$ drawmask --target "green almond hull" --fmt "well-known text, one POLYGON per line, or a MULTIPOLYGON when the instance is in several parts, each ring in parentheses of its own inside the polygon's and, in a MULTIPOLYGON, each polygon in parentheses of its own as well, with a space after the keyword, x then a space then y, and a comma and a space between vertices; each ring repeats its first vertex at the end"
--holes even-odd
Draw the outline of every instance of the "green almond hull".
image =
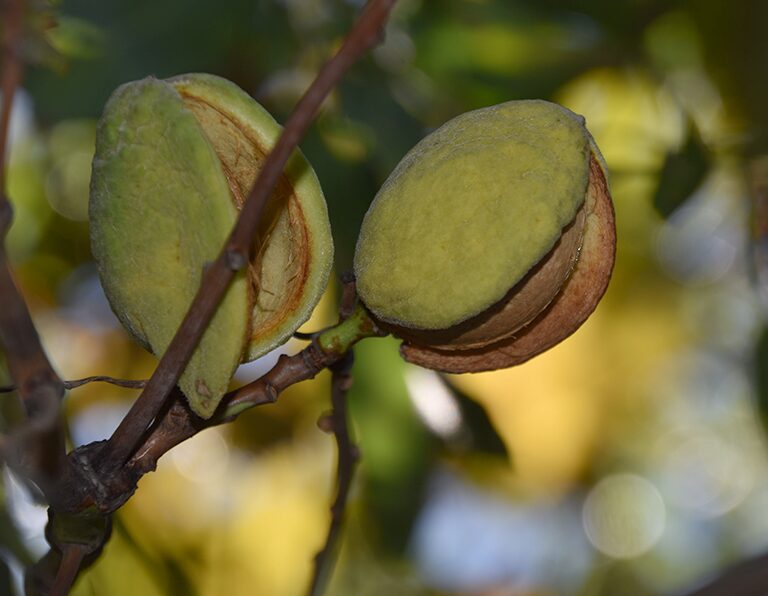
POLYGON ((543 101, 518 101, 473 111, 451 120, 417 144, 396 167, 375 198, 363 222, 354 261, 359 294, 368 308, 381 320, 415 329, 445 329, 473 317, 500 300, 551 249, 584 201, 589 171, 590 140, 582 118, 555 104, 543 101))
MULTIPOLYGON (((235 85, 211 75, 189 75, 165 82, 151 78, 121 86, 110 98, 99 125, 92 177, 90 206, 91 244, 105 292, 121 323, 148 349, 160 357, 166 350, 197 292, 204 267, 216 258, 239 213, 231 195, 232 184, 222 170, 216 148, 178 90, 181 85, 204 87, 208 99, 240 113, 251 129, 263 131, 273 144, 281 129, 267 112, 235 85)), ((211 416, 228 387, 233 373, 243 359, 258 357, 283 342, 310 314, 327 282, 332 260, 332 246, 324 199, 311 169, 299 154, 292 158, 290 169, 306 188, 303 200, 314 210, 310 235, 323 247, 312 252, 311 279, 294 310, 261 337, 251 337, 256 295, 245 273, 238 273, 178 383, 194 411, 205 419, 211 416)))
MULTIPOLYGON (((301 292, 291 303, 291 310, 282 317, 271 316, 282 296, 288 289, 280 282, 291 259, 285 253, 290 250, 289 239, 271 242, 261 262, 261 284, 269 290, 253 303, 252 312, 254 327, 263 330, 247 342, 243 360, 249 361, 257 358, 287 341, 298 327, 308 319, 327 286, 333 262, 334 249, 326 203, 317 175, 299 150, 293 153, 284 171, 285 186, 290 187, 296 217, 300 217, 305 226, 304 250, 307 255, 305 266, 290 274, 304 276, 301 292)), ((236 85, 225 79, 211 75, 199 74, 183 75, 167 80, 185 97, 205 98, 217 97, 219 116, 227 119, 242 133, 259 145, 264 156, 274 147, 282 128, 264 108, 236 85)), ((257 157, 249 172, 243 175, 242 194, 248 194, 260 165, 261 157, 257 157)), ((242 160, 242 153, 239 147, 230 147, 236 158, 242 160)), ((276 225, 286 228, 287 214, 284 214, 276 225)))

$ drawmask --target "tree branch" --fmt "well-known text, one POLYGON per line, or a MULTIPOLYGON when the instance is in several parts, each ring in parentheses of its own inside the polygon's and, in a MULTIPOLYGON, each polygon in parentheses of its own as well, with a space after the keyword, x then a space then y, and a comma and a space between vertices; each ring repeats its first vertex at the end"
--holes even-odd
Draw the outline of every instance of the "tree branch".
POLYGON ((191 411, 184 396, 177 389, 174 393, 174 400, 150 430, 140 447, 122 470, 129 476, 117 479, 117 486, 130 482, 130 478, 154 470, 160 457, 175 446, 205 429, 232 421, 241 413, 250 408, 275 402, 282 391, 293 384, 313 378, 322 370, 332 366, 344 358, 354 344, 367 337, 384 335, 375 326, 363 308, 359 305, 349 316, 338 325, 324 332, 313 340, 311 344, 298 353, 290 356, 282 355, 272 369, 259 379, 227 394, 222 401, 216 413, 209 419, 202 419, 191 411))
POLYGON ((322 69, 292 113, 275 147, 268 156, 240 213, 232 233, 216 260, 205 272, 199 289, 180 327, 142 393, 103 449, 99 469, 104 473, 116 471, 130 458, 153 419, 158 415, 200 340, 235 273, 249 263, 249 250, 264 207, 289 157, 311 124, 322 102, 353 63, 378 41, 387 18, 395 0, 370 0, 337 53, 322 69))
POLYGON ((66 596, 73 585, 87 553, 87 547, 79 544, 68 544, 63 551, 61 561, 52 586, 50 592, 49 596, 66 596))
POLYGON ((5 24, 2 54, 2 81, 3 103, 0 115, 0 305, 0 345, 4 350, 9 371, 17 387, 27 418, 22 427, 13 431, 4 441, 3 452, 9 463, 34 481, 42 489, 50 504, 65 506, 69 497, 57 489, 61 481, 72 477, 65 450, 63 422, 60 413, 60 401, 64 393, 64 386, 46 356, 26 304, 14 281, 7 259, 4 243, 5 236, 11 222, 12 210, 6 194, 6 159, 10 118, 15 91, 21 79, 22 67, 19 51, 23 29, 24 2, 20 0, 7 0, 4 5, 3 19, 5 24))
POLYGON ((336 495, 331 508, 331 520, 324 545, 315 556, 313 574, 309 589, 308 596, 320 596, 332 572, 336 543, 341 530, 348 497, 354 474, 355 465, 359 459, 359 451, 351 438, 347 410, 347 394, 352 384, 353 352, 348 352, 343 359, 331 366, 332 376, 332 392, 331 396, 333 409, 327 422, 336 439, 338 455, 336 490, 336 495))
MULTIPOLYGON (((79 481, 79 476, 66 454, 64 425, 61 413, 61 399, 64 394, 64 384, 54 370, 46 355, 26 304, 15 282, 8 262, 4 242, 12 221, 13 210, 7 195, 7 177, 6 172, 10 122, 14 97, 22 75, 20 51, 23 30, 24 0, 8 0, 3 4, 4 37, 2 51, 2 109, 0 113, 0 305, 0 346, 3 350, 9 371, 18 391, 26 417, 19 427, 12 430, 2 441, 2 454, 7 463, 35 483, 42 491, 52 509, 65 510, 81 506, 85 488, 79 481)), ((62 565, 55 582, 61 589, 57 593, 62 594, 67 591, 81 564, 76 552, 68 552, 66 565, 62 565)))
MULTIPOLYGON (((100 375, 78 379, 61 381, 66 390, 72 390, 91 383, 98 382, 102 382, 129 389, 141 389, 146 385, 147 381, 143 379, 121 379, 100 375)), ((7 393, 17 391, 16 385, 7 385, 5 386, 0 386, 0 393, 7 393)))
MULTIPOLYGON (((332 563, 335 546, 341 529, 349 491, 351 487, 355 466, 359 458, 359 452, 351 437, 347 409, 347 394, 352 384, 352 377, 351 373, 354 362, 353 351, 347 351, 342 358, 330 366, 332 374, 332 387, 331 391, 332 411, 330 415, 321 419, 321 428, 333 432, 337 445, 338 456, 336 490, 336 495, 331 508, 331 520, 324 545, 314 557, 314 569, 308 592, 309 596, 320 596, 333 567, 332 563)), ((357 300, 354 279, 350 274, 344 278, 344 289, 340 309, 340 321, 344 321, 353 316, 357 300)))

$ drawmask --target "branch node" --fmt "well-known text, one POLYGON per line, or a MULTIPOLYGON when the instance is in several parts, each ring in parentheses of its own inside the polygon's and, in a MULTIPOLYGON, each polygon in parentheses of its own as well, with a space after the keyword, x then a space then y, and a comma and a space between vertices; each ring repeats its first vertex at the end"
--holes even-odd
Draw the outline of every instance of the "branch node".
POLYGON ((239 271, 245 268, 248 263, 248 255, 243 251, 237 248, 229 248, 226 250, 225 257, 227 267, 233 271, 239 271))
POLYGON ((339 380, 339 389, 343 391, 348 391, 352 388, 353 384, 353 379, 351 375, 343 375, 339 380))
POLYGON ((103 514, 114 512, 130 498, 135 491, 140 474, 128 467, 122 468, 120 473, 102 476, 96 464, 102 452, 107 445, 107 441, 102 440, 79 447, 68 456, 75 462, 75 467, 79 472, 83 484, 87 485, 87 499, 85 503, 91 502, 103 514))
POLYGON ((273 384, 268 381, 264 382, 265 392, 265 401, 270 404, 277 402, 279 396, 279 392, 277 388, 273 384))
POLYGON ((324 361, 322 349, 321 351, 317 344, 317 338, 315 337, 307 348, 301 352, 302 358, 306 366, 311 372, 313 377, 328 364, 324 361))
POLYGON ((327 434, 331 434, 335 431, 335 427, 332 412, 326 412, 319 417, 317 421, 317 427, 323 432, 327 434))

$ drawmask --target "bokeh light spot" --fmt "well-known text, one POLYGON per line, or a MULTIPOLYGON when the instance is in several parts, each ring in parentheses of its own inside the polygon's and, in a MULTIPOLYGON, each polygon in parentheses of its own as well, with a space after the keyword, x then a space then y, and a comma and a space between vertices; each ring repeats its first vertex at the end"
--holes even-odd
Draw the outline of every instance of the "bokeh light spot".
POLYGON ((616 474, 605 478, 592 489, 584 503, 583 512, 583 524, 590 542, 601 552, 613 558, 626 559, 638 557, 652 548, 663 535, 666 523, 666 508, 659 492, 654 485, 642 477, 631 474, 616 474))

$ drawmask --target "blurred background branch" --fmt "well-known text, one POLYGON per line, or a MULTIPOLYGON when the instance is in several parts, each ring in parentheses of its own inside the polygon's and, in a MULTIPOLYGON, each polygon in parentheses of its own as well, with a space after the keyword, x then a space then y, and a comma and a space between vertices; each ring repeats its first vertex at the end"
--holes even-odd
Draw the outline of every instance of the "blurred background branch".
POLYGON ((69 496, 58 490, 60 483, 72 482, 72 473, 66 460, 63 420, 60 413, 60 401, 64 394, 63 384, 48 360, 25 302, 13 279, 5 248, 6 228, 11 223, 13 211, 7 196, 6 183, 6 152, 13 101, 22 73, 22 60, 21 51, 25 3, 21 0, 8 1, 2 5, 5 27, 2 48, 2 82, 3 104, 0 115, 0 222, 0 302, 4 305, 0 314, 0 345, 4 347, 6 365, 15 381, 24 408, 26 420, 11 431, 5 440, 3 456, 10 465, 20 470, 35 482, 45 494, 49 502, 64 507, 69 496))

